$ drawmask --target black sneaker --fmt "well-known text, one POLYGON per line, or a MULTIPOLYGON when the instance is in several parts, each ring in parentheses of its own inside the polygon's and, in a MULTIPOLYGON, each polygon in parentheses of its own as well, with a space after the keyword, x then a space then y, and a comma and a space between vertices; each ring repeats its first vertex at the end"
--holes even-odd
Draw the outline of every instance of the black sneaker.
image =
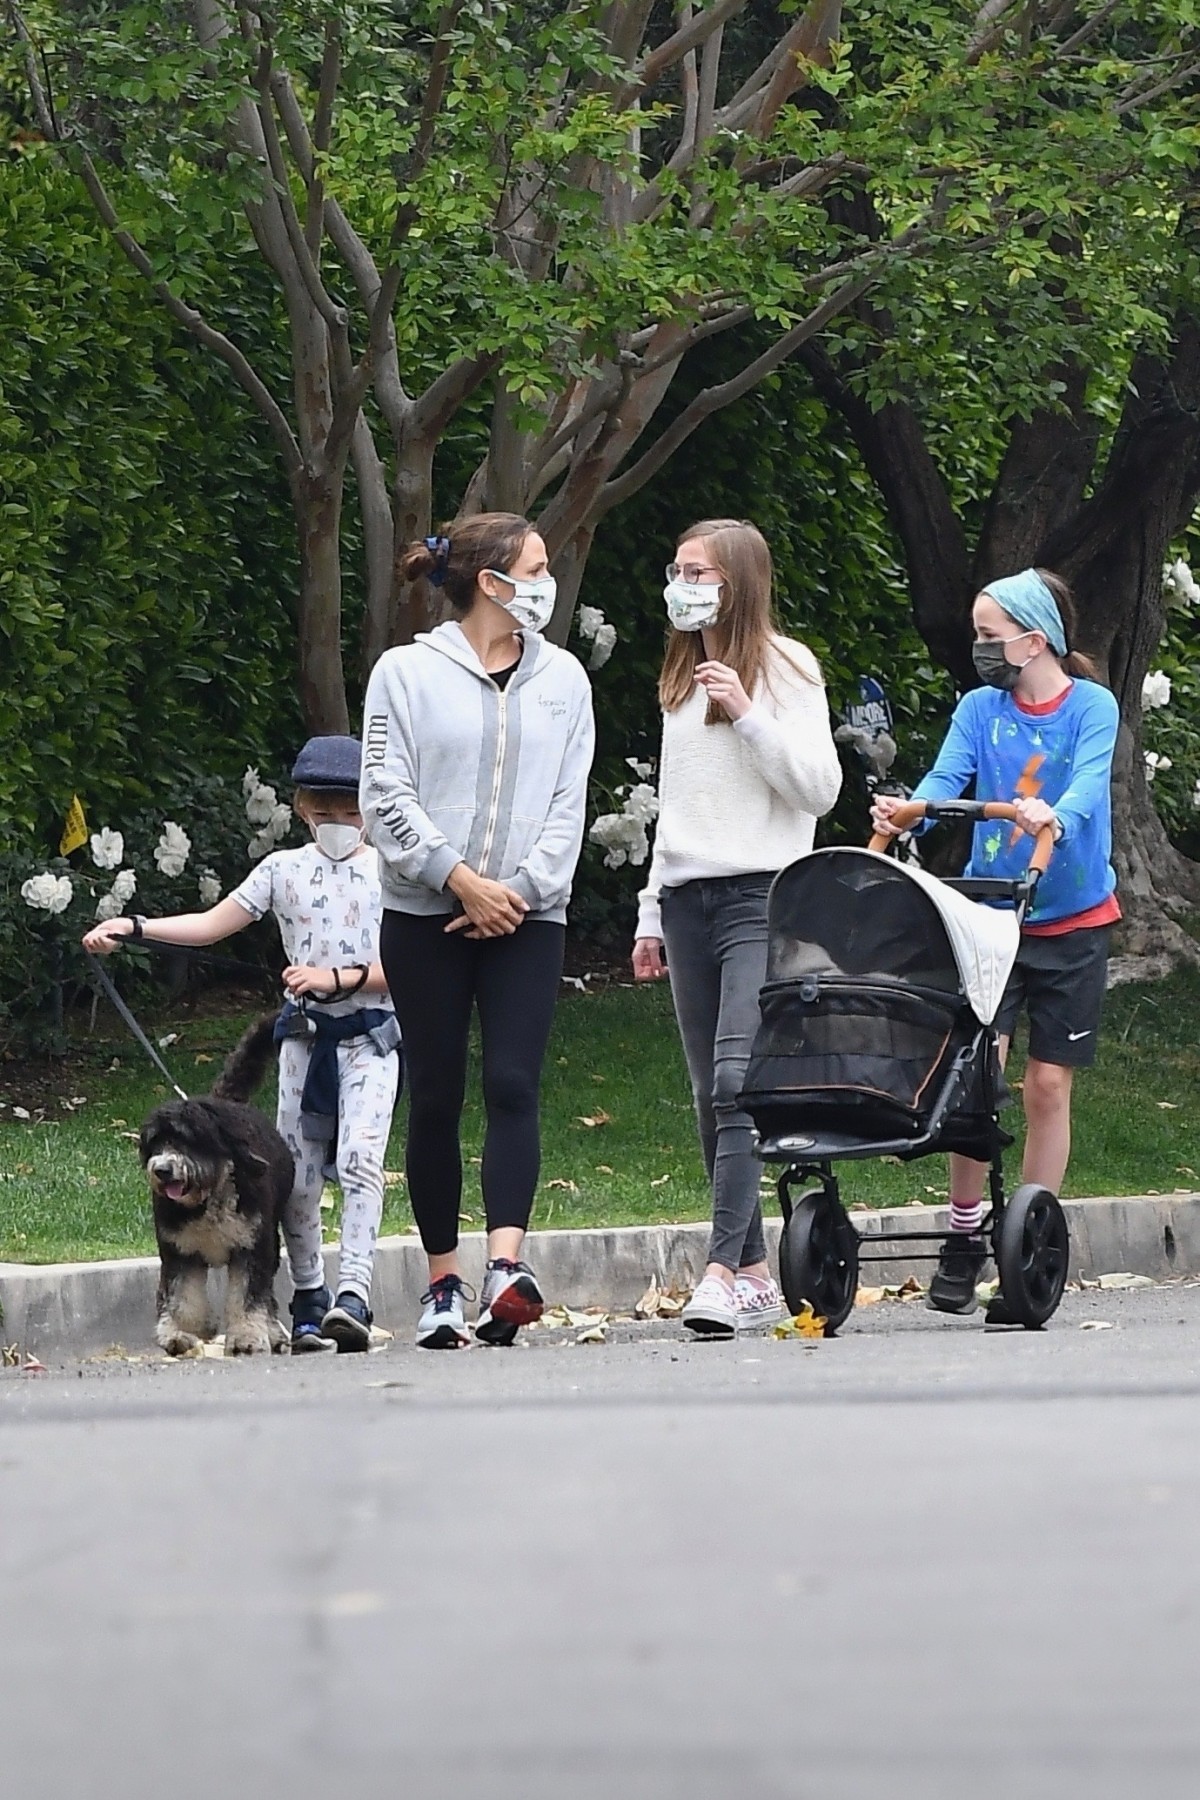
POLYGON ((338 1345, 323 1334, 323 1321, 333 1302, 333 1296, 328 1286, 323 1285, 316 1289, 295 1289, 289 1308, 293 1323, 291 1339, 291 1355, 335 1351, 338 1345))
POLYGON ((988 1254, 985 1241, 981 1235, 972 1233, 953 1233, 942 1249, 937 1270, 930 1284, 926 1305, 934 1310, 968 1316, 977 1309, 976 1288, 988 1254))
POLYGON ((475 1330, 476 1341, 495 1346, 508 1346, 514 1342, 518 1329, 541 1318, 545 1305, 544 1298, 532 1272, 524 1262, 499 1257, 487 1263, 480 1301, 481 1308, 475 1330))
POLYGON ((354 1290, 345 1290, 339 1293, 336 1301, 325 1314, 321 1326, 322 1336, 334 1342, 339 1353, 364 1352, 369 1349, 372 1314, 364 1300, 354 1290))

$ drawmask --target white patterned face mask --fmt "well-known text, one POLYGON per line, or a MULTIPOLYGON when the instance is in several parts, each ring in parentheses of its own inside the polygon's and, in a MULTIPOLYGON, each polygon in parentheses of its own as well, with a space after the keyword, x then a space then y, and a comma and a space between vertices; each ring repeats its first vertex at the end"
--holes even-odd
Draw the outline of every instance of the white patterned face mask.
POLYGON ((513 588, 512 598, 498 601, 514 618, 520 627, 541 633, 550 621, 556 601, 557 587, 555 578, 550 575, 537 578, 521 578, 495 570, 485 571, 513 588))
POLYGON ((329 822, 313 826, 313 837, 320 851, 333 862, 340 862, 349 858, 363 842, 363 831, 361 827, 346 823, 329 822))
POLYGON ((662 592, 670 622, 676 629, 693 632, 715 624, 720 614, 722 585, 720 581, 713 583, 687 582, 677 577, 672 577, 662 592))

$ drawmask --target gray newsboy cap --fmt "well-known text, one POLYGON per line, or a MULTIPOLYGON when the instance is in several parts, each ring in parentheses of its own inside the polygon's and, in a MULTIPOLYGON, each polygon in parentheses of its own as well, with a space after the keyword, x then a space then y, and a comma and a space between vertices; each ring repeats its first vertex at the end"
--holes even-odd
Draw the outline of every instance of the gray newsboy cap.
POLYGON ((314 790, 334 790, 357 793, 359 787, 361 763, 361 744, 359 739, 342 735, 323 735, 309 739, 300 750, 291 772, 292 779, 297 787, 314 790))

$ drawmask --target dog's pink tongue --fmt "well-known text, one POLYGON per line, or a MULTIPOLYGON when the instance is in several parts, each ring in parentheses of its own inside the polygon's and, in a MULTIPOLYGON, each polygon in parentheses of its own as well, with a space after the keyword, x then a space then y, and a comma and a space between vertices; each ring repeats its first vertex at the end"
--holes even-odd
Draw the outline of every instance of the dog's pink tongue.
POLYGON ((174 1181, 164 1185, 164 1194, 174 1201, 180 1200, 187 1191, 186 1183, 181 1181, 174 1181))

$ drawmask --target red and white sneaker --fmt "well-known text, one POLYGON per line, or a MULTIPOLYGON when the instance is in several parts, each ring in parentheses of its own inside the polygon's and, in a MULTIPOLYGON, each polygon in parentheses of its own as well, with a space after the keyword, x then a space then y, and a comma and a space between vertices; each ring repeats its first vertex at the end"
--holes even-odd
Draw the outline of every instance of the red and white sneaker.
POLYGON ((519 1328, 541 1318, 546 1303, 532 1271, 525 1263, 498 1257, 487 1264, 481 1295, 479 1316, 475 1328, 476 1340, 486 1344, 503 1346, 512 1345, 519 1328))
POLYGON ((739 1275, 735 1281, 734 1296, 737 1312, 737 1327, 739 1331, 748 1331, 772 1326, 779 1322, 783 1315, 782 1295, 773 1278, 739 1275))

